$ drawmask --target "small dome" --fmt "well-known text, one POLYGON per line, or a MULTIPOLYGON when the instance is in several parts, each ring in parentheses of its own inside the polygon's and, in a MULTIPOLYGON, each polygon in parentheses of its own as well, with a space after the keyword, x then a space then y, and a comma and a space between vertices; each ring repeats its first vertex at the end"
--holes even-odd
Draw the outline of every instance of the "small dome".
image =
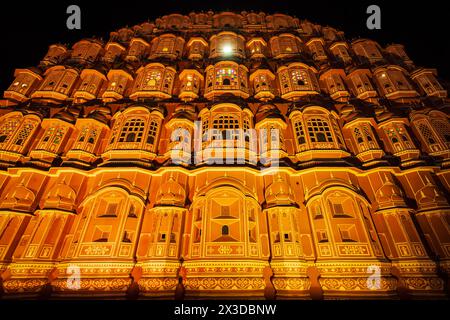
POLYGON ((416 194, 416 198, 419 210, 423 210, 440 207, 445 207, 449 205, 446 199, 438 189, 435 185, 429 181, 426 185, 419 190, 418 190, 416 194))
POLYGON ((185 203, 186 193, 183 187, 171 176, 168 181, 161 185, 156 197, 156 205, 170 205, 183 207, 185 203))
POLYGON ((378 208, 384 208, 398 206, 405 206, 404 200, 402 196, 402 193, 398 186, 392 182, 388 180, 386 180, 383 185, 376 192, 376 197, 378 208))
POLYGON ((284 181, 280 175, 277 175, 274 182, 267 187, 265 193, 266 202, 269 207, 280 205, 291 205, 295 203, 295 201, 292 195, 291 189, 289 185, 284 181))

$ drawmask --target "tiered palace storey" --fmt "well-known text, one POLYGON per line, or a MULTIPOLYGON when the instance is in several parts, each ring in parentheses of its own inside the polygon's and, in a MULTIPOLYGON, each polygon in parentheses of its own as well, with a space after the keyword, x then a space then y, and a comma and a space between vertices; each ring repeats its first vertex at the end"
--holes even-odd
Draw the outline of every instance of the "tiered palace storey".
POLYGON ((60 299, 69 297, 152 298, 177 299, 212 298, 299 299, 448 297, 450 265, 450 148, 449 99, 435 69, 415 65, 400 43, 384 47, 369 39, 346 40, 343 32, 283 14, 204 12, 186 15, 170 14, 146 23, 112 32, 108 41, 86 38, 72 45, 53 44, 37 67, 15 69, 14 79, 0 102, 0 293, 2 299, 28 297, 60 299))

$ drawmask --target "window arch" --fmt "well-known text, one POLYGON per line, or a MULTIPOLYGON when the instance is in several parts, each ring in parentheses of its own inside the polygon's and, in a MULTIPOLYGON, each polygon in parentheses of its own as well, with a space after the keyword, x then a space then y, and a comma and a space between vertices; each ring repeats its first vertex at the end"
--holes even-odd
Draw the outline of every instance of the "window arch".
POLYGON ((422 119, 414 122, 414 125, 418 132, 424 146, 432 152, 437 152, 442 150, 444 146, 441 144, 439 138, 431 127, 428 120, 426 119, 422 119))
POLYGON ((67 126, 61 123, 52 122, 46 129, 42 138, 37 147, 37 150, 44 150, 56 153, 59 149, 64 138, 68 130, 67 126))
POLYGON ((115 115, 114 124, 111 133, 109 143, 106 149, 106 152, 113 150, 123 149, 130 150, 131 153, 139 153, 143 150, 151 152, 145 155, 153 159, 154 155, 153 154, 156 148, 163 116, 159 111, 155 110, 150 112, 147 108, 140 106, 135 106, 115 115))
POLYGON ((358 249, 358 254, 361 258, 380 254, 375 250, 369 250, 370 245, 374 249, 378 248, 377 238, 372 236, 374 229, 373 221, 370 218, 367 200, 353 190, 349 189, 345 186, 334 185, 327 188, 319 194, 307 200, 307 206, 311 219, 313 231, 316 235, 317 242, 333 246, 341 256, 352 255, 355 253, 345 250, 347 243, 354 243, 358 249), (328 222, 324 223, 323 219, 328 222))
POLYGON ((402 123, 392 123, 391 125, 387 126, 384 130, 389 139, 391 145, 394 153, 396 153, 405 150, 412 149, 416 149, 405 127, 402 123))
POLYGON ((244 57, 245 55, 245 40, 243 36, 236 34, 232 32, 225 31, 211 37, 210 40, 210 58, 231 56, 244 57))
POLYGON ((165 66, 159 63, 152 63, 140 68, 137 72, 138 74, 130 96, 131 99, 135 99, 151 97, 165 98, 169 98, 171 97, 175 74, 176 74, 175 69, 169 66, 165 66))
POLYGON ((88 125, 85 125, 81 128, 74 144, 73 149, 89 151, 87 152, 93 152, 93 150, 97 141, 99 134, 100 129, 96 126, 92 124, 88 125))
POLYGON ((151 59, 159 57, 164 57, 175 58, 180 57, 183 51, 184 39, 171 34, 166 34, 156 38, 152 42, 151 53, 150 57, 151 59))
POLYGON ((239 129, 239 120, 237 116, 224 114, 223 115, 219 115, 214 118, 213 123, 214 134, 213 139, 215 139, 216 135, 220 134, 223 140, 225 140, 229 137, 233 140, 239 140, 239 135, 237 130, 239 129))
POLYGON ((312 143, 333 142, 333 138, 332 134, 331 129, 327 120, 323 118, 319 117, 312 117, 307 120, 307 125, 309 138, 312 143))
POLYGON ((317 70, 301 63, 292 63, 287 66, 282 66, 277 70, 279 85, 280 85, 281 93, 282 98, 294 100, 304 95, 311 94, 318 94, 320 90, 319 84, 316 76, 317 70))
POLYGON ((256 146, 254 138, 256 138, 253 126, 252 119, 253 115, 250 110, 246 109, 242 110, 238 105, 225 103, 213 106, 210 111, 207 109, 202 110, 200 116, 202 123, 202 143, 205 147, 210 147, 212 146, 230 148, 232 147, 245 148, 252 150, 256 146), (210 141, 214 142, 210 145, 210 141))
POLYGON ((272 55, 276 58, 280 58, 286 55, 292 55, 297 54, 301 51, 300 46, 301 42, 299 38, 294 36, 290 34, 281 34, 270 39, 270 43, 272 52, 272 55))
MULTIPOLYGON (((110 243, 115 242, 119 244, 125 242, 135 244, 135 237, 140 221, 141 212, 143 205, 142 201, 135 196, 129 193, 128 188, 124 186, 111 185, 90 194, 80 205, 82 212, 77 218, 77 231, 74 236, 73 243, 82 246, 86 243, 99 242, 106 242, 110 243)), ((104 253, 100 253, 97 255, 104 255, 104 253)))
POLYGON ((157 136, 158 126, 158 122, 154 120, 153 119, 150 123, 148 132, 147 137, 146 143, 149 144, 153 145, 155 143, 157 136))
POLYGON ((248 69, 243 65, 230 61, 222 61, 212 65, 206 67, 205 97, 209 99, 215 96, 215 94, 230 93, 246 98, 249 96, 248 83, 248 69))
POLYGON ((23 118, 21 114, 17 114, 12 116, 7 116, 4 120, 0 122, 0 149, 5 150, 9 150, 13 152, 25 153, 25 148, 28 143, 32 138, 34 133, 37 129, 39 125, 40 121, 37 117, 29 115, 24 116, 23 118))
POLYGON ((144 134, 145 126, 145 122, 143 119, 137 118, 132 118, 128 120, 127 120, 123 126, 122 127, 121 131, 118 142, 141 142, 144 134))
POLYGON ((6 145, 10 140, 13 136, 19 126, 21 121, 21 117, 20 116, 17 116, 13 117, 9 117, 4 120, 1 124, 0 129, 0 146, 6 146, 6 145))
POLYGON ((373 135, 372 127, 369 124, 365 123, 364 124, 360 124, 359 126, 353 128, 352 132, 356 142, 358 150, 362 152, 372 149, 379 149, 378 144, 375 139, 373 135))
POLYGON ((224 236, 230 235, 229 234, 229 227, 227 225, 223 225, 221 230, 221 234, 224 236))
POLYGON ((450 127, 449 120, 447 119, 432 119, 432 123, 433 127, 442 138, 447 147, 450 147, 450 127))
POLYGON ((31 96, 33 98, 54 98, 59 100, 63 100, 67 98, 75 84, 78 79, 79 73, 74 69, 67 69, 61 66, 56 66, 47 70, 45 74, 45 78, 38 90, 34 91, 31 96))
POLYGON ((301 120, 298 120, 294 122, 295 133, 298 145, 304 145, 306 142, 305 134, 302 122, 301 120))

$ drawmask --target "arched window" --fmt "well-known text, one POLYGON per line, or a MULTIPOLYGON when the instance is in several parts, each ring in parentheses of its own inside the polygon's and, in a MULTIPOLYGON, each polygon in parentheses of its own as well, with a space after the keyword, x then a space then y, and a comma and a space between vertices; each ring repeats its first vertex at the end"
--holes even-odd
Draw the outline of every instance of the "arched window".
POLYGON ((297 120, 294 125, 297 141, 299 145, 302 145, 306 143, 304 130, 303 127, 301 120, 297 120))
POLYGON ((157 133, 158 125, 158 123, 154 120, 150 122, 149 129, 147 137, 147 144, 152 144, 152 146, 155 142, 157 133))
POLYGON ((202 141, 207 141, 208 137, 209 123, 209 119, 205 116, 206 117, 202 117, 202 141))
POLYGON ((0 144, 6 144, 12 137, 14 133, 18 127, 20 123, 20 119, 17 117, 15 117, 11 119, 6 119, 2 124, 0 128, 0 144))
POLYGON ((129 132, 126 136, 126 142, 134 142, 136 138, 136 134, 133 132, 129 132))
POLYGON ((214 138, 219 132, 222 137, 223 140, 227 139, 227 135, 233 140, 238 140, 239 138, 239 134, 237 129, 239 129, 239 121, 237 117, 233 115, 219 115, 213 120, 214 138))
POLYGON ((309 84, 307 72, 303 70, 295 69, 291 71, 291 76, 294 89, 295 89, 296 86, 304 86, 309 84))
POLYGON ((431 129, 426 123, 422 122, 417 125, 417 126, 423 138, 427 144, 432 145, 436 144, 437 143, 436 138, 431 129))
POLYGON ((359 151, 365 151, 371 149, 377 149, 378 147, 377 143, 374 140, 372 136, 372 132, 371 127, 367 124, 362 124, 358 127, 355 127, 353 130, 354 137, 357 142, 359 151))
POLYGON ((223 225, 225 226, 222 226, 222 228, 221 232, 223 236, 229 235, 229 227, 227 225, 223 225))
POLYGON ((432 124, 435 129, 438 133, 443 139, 447 146, 450 146, 450 125, 447 119, 433 119, 432 122, 432 124))
POLYGON ((92 125, 86 125, 81 128, 81 129, 77 139, 73 147, 73 149, 85 150, 85 151, 92 152, 98 135, 98 128, 92 125))
POLYGON ((331 131, 328 123, 325 119, 319 118, 310 118, 307 122, 308 133, 311 141, 312 143, 321 142, 333 142, 333 139, 331 131))
POLYGON ((243 131, 245 143, 249 143, 250 141, 250 133, 249 135, 250 124, 249 120, 245 118, 243 121, 243 131))
POLYGON ((143 84, 144 89, 151 90, 159 90, 160 85, 162 77, 162 71, 158 69, 154 69, 148 71, 145 76, 143 84))
POLYGON ((217 82, 222 85, 227 86, 237 86, 238 82, 238 77, 235 68, 229 67, 224 67, 216 70, 216 82, 217 82))
POLYGON ((394 124, 384 129, 392 145, 394 152, 394 153, 405 150, 410 149, 414 149, 415 147, 412 142, 403 125, 404 124, 394 124))
POLYGON ((25 122, 22 127, 16 136, 14 140, 14 144, 18 146, 22 146, 27 139, 34 128, 35 127, 33 123, 29 122, 25 122))
POLYGON ((132 119, 127 120, 123 126, 119 137, 119 142, 140 142, 142 141, 143 133, 144 135, 145 124, 144 120, 136 118, 132 118, 132 119))
POLYGON ((37 149, 50 151, 51 152, 56 152, 58 149, 67 131, 67 127, 60 125, 54 124, 47 128, 41 141, 39 144, 37 149))

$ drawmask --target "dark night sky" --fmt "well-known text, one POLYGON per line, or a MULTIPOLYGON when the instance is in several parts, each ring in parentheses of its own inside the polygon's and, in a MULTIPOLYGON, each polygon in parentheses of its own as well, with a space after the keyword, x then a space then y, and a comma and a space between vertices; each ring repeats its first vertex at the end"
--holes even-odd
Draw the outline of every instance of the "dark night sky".
POLYGON ((306 0, 288 1, 281 0, 263 1, 249 1, 245 0, 235 1, 212 0, 208 1, 184 0, 175 1, 171 0, 122 1, 118 3, 111 1, 98 0, 82 1, 76 0, 62 1, 36 1, 32 3, 17 1, 8 2, 8 9, 2 8, 0 54, 0 91, 4 90, 12 81, 15 68, 35 66, 45 54, 49 45, 53 43, 73 43, 84 37, 98 36, 106 40, 110 32, 124 26, 131 26, 166 14, 178 12, 186 14, 192 11, 212 10, 217 11, 230 10, 234 11, 251 10, 271 13, 278 12, 294 15, 301 19, 307 19, 315 23, 331 26, 344 31, 348 39, 356 37, 365 37, 377 40, 382 46, 394 42, 404 44, 409 55, 418 65, 437 68, 440 76, 450 80, 450 68, 449 64, 450 48, 448 33, 448 14, 442 1, 431 0, 422 3, 402 0, 382 1, 344 1, 306 0), (82 9, 82 29, 69 31, 66 27, 66 7, 71 4, 78 4, 82 9), (380 5, 382 12, 382 30, 368 30, 366 26, 366 7, 371 4, 380 5))

